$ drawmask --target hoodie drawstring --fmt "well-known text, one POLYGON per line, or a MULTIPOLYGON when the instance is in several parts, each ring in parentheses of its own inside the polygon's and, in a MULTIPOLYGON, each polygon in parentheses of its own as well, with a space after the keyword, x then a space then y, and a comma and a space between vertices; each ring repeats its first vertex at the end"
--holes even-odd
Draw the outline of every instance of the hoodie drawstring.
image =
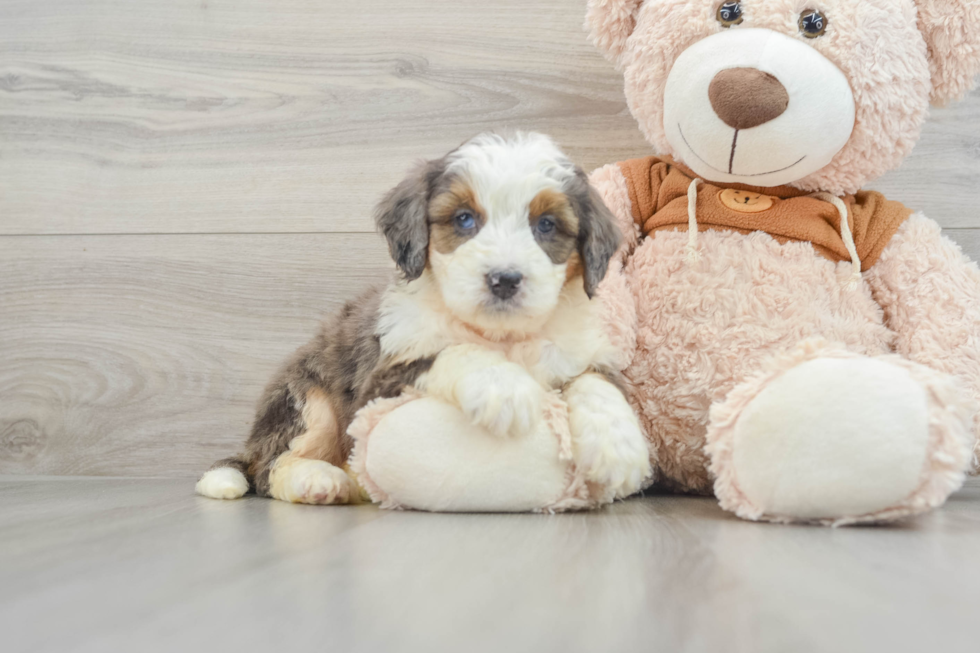
MULTIPOLYGON (((841 221, 840 231, 847 251, 851 258, 852 270, 852 275, 846 286, 848 290, 854 290, 860 285, 862 278, 862 263, 856 247, 849 221, 849 213, 845 202, 840 198, 830 193, 824 192, 817 192, 809 196, 830 203, 838 210, 841 221)), ((698 249, 697 195, 698 185, 704 182, 699 178, 695 178, 688 187, 688 198, 689 236, 687 248, 687 260, 692 263, 700 260, 701 255, 698 249)))
POLYGON ((848 290, 854 290, 860 285, 862 278, 862 263, 857 251, 849 221, 849 213, 846 205, 841 198, 826 192, 817 192, 809 196, 828 202, 837 208, 841 221, 840 232, 846 248, 851 258, 852 274, 847 286, 848 290))
POLYGON ((699 178, 695 178, 691 183, 688 190, 688 196, 689 238, 687 248, 687 260, 690 262, 697 262, 700 258, 700 253, 698 250, 698 240, 699 230, 696 213, 697 203, 697 187, 703 181, 699 178))

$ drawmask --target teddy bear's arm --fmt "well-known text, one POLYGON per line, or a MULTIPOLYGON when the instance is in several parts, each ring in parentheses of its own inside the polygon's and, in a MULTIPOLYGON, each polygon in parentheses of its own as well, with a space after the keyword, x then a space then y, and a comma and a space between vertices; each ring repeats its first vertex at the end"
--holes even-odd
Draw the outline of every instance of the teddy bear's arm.
MULTIPOLYGON (((974 400, 980 405, 980 269, 964 255, 956 244, 942 235, 938 224, 920 214, 915 214, 903 224, 866 277, 876 300, 883 309, 887 326, 896 333, 895 350, 909 359, 960 378, 974 400)), ((975 431, 980 435, 980 414, 974 412, 975 431)))

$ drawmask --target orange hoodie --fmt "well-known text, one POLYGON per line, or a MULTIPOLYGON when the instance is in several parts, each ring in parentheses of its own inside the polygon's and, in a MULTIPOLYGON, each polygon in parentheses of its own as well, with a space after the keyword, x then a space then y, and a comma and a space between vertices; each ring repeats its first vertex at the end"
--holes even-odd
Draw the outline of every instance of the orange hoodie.
MULTIPOLYGON (((703 181, 698 187, 696 212, 699 230, 729 230, 747 234, 756 231, 765 232, 780 242, 798 241, 811 243, 818 253, 833 261, 851 261, 840 232, 841 220, 839 212, 831 203, 811 196, 809 192, 786 186, 767 188, 738 184, 720 185, 703 181)), ((647 157, 618 163, 626 180, 634 219, 644 234, 665 230, 687 231, 688 225, 688 190, 696 176, 691 170, 667 157, 647 157)), ((913 213, 910 209, 873 191, 863 191, 842 198, 848 209, 848 220, 864 271, 874 265, 883 250, 901 225, 913 213)))

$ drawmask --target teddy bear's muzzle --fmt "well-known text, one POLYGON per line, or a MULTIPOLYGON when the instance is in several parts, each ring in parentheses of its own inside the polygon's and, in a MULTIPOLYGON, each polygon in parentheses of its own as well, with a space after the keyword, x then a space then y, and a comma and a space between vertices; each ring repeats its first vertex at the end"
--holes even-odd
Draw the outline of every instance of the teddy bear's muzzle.
POLYGON ((688 47, 673 63, 664 88, 664 132, 676 156, 701 178, 718 183, 744 183, 756 186, 775 186, 792 183, 824 168, 847 143, 855 126, 856 104, 845 73, 808 42, 769 29, 740 27, 708 36, 688 47))

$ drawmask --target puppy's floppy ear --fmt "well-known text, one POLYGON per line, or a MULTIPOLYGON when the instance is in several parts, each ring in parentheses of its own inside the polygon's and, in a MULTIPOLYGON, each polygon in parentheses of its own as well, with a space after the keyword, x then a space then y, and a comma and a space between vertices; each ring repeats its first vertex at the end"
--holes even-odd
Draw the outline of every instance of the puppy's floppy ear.
POLYGON ((625 50, 627 40, 634 30, 636 22, 636 15, 642 4, 643 0, 589 0, 585 24, 592 42, 608 60, 615 64, 619 65, 619 59, 625 50))
POLYGON ((428 220, 428 206, 432 186, 443 170, 443 159, 420 164, 401 182, 382 199, 375 211, 375 220, 377 228, 387 239, 390 255, 407 280, 414 280, 422 274, 426 266, 429 237, 428 220))
POLYGON ((980 4, 974 0, 916 0, 918 15, 918 27, 927 44, 933 87, 931 98, 932 104, 943 105, 950 101, 962 98, 965 93, 973 87, 974 78, 980 71, 980 4))
POLYGON ((584 288, 590 299, 594 296, 596 289, 605 276, 610 260, 619 247, 622 237, 611 211, 607 208, 598 192, 591 186, 585 173, 576 166, 574 179, 566 191, 579 222, 578 247, 583 266, 584 288))

